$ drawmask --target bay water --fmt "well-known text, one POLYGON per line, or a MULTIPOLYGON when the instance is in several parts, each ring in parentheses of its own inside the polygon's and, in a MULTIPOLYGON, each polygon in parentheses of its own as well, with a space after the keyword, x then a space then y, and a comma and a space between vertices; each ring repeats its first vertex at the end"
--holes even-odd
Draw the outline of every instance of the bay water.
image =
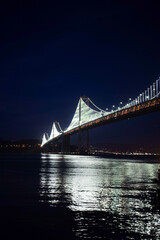
POLYGON ((160 184, 155 181, 157 171, 160 166, 160 160, 144 159, 118 159, 94 156, 67 155, 57 154, 36 154, 32 155, 14 154, 4 154, 0 156, 0 202, 1 222, 3 222, 1 231, 7 239, 13 236, 19 237, 21 239, 43 239, 47 237, 54 239, 156 239, 160 239, 160 184))

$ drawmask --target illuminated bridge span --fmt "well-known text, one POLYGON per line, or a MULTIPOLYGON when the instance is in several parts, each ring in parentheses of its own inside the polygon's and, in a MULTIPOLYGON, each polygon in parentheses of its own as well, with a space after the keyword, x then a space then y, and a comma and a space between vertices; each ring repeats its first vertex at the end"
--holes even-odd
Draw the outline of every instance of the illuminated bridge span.
POLYGON ((78 132, 79 138, 79 151, 83 144, 83 137, 85 132, 87 140, 87 148, 89 151, 89 129, 121 120, 133 117, 160 110, 160 76, 158 80, 157 80, 148 88, 136 98, 133 101, 130 97, 127 104, 123 105, 121 101, 117 110, 113 104, 112 110, 108 112, 108 109, 104 110, 98 107, 87 97, 80 97, 77 107, 72 120, 70 124, 66 129, 62 130, 58 121, 54 121, 50 135, 49 137, 47 133, 43 135, 41 147, 48 145, 50 143, 56 142, 57 140, 62 139, 63 144, 63 148, 62 150, 66 152, 69 151, 70 141, 70 136, 78 132))

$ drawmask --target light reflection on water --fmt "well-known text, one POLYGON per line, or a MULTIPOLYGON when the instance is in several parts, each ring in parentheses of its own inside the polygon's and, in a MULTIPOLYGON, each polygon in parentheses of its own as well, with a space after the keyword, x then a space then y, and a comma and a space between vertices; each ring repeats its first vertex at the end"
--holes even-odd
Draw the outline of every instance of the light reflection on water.
MULTIPOLYGON (((77 225, 76 234, 81 236, 83 238, 87 237, 87 232, 88 224, 85 223, 86 217, 81 216, 79 212, 91 211, 105 212, 112 215, 113 218, 111 224, 118 223, 119 228, 129 232, 139 233, 142 235, 154 237, 157 240, 160 236, 160 222, 159 207, 157 207, 157 203, 159 203, 159 196, 157 198, 157 193, 159 194, 159 185, 153 182, 160 164, 151 163, 135 160, 109 159, 105 158, 90 156, 61 155, 51 154, 41 154, 41 160, 40 183, 40 194, 42 203, 46 201, 53 206, 66 206, 77 213, 77 225)), ((92 215, 88 217, 92 225, 97 224, 99 220, 103 226, 106 219, 104 215, 95 220, 92 215)))

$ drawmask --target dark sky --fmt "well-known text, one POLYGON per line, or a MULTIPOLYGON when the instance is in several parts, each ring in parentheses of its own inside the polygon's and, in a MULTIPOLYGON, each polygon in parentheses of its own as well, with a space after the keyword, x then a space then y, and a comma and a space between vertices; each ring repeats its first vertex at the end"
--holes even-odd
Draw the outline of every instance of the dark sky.
MULTIPOLYGON (((71 120, 80 96, 88 96, 97 105, 102 108, 110 108, 113 104, 118 105, 120 101, 126 103, 129 97, 133 98, 143 91, 160 76, 160 4, 156 1, 76 1, 72 2, 52 1, 1 1, 0 10, 0 43, 1 47, 0 62, 0 117, 0 139, 42 138, 43 132, 50 132, 53 120, 58 120, 63 128, 68 126, 71 120)), ((160 112, 113 124, 93 130, 92 134, 93 142, 146 142, 158 143, 160 130, 160 112)))

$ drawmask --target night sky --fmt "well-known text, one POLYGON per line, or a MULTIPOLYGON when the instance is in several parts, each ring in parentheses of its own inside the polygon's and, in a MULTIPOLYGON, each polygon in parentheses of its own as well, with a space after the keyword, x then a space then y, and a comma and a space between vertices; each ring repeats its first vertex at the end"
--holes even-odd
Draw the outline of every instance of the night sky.
MULTIPOLYGON (((130 97, 135 98, 160 76, 160 3, 156 1, 76 1, 72 2, 52 1, 15 1, 1 1, 0 8, 0 43, 1 47, 0 66, 0 138, 14 140, 31 138, 38 139, 42 137, 43 132, 50 132, 54 120, 58 120, 63 128, 67 127, 71 120, 80 96, 88 96, 99 107, 105 109, 106 107, 110 109, 113 104, 118 105, 121 100, 125 104, 130 97)), ((160 143, 160 112, 144 116, 108 125, 92 130, 92 142, 99 143, 151 143, 160 143)))

